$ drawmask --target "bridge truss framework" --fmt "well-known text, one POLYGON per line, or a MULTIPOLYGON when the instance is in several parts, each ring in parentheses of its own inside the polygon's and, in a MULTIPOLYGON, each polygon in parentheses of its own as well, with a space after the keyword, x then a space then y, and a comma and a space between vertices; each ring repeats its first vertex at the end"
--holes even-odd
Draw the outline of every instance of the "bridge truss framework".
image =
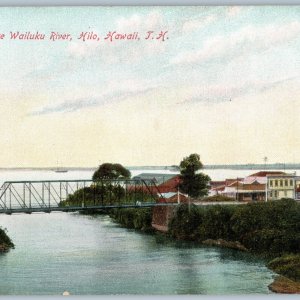
POLYGON ((53 180, 31 181, 8 181, 4 182, 0 189, 0 213, 4 213, 8 214, 15 213, 49 212, 54 211, 69 211, 92 210, 119 208, 141 207, 164 206, 170 204, 157 202, 158 198, 163 198, 158 188, 153 180, 105 180, 95 181, 87 179, 85 180, 53 180), (120 187, 123 194, 119 199, 114 199, 111 191, 103 197, 96 191, 104 187, 111 187, 108 190, 112 191, 112 187, 120 187), (76 193, 77 201, 71 205, 69 199, 76 193))

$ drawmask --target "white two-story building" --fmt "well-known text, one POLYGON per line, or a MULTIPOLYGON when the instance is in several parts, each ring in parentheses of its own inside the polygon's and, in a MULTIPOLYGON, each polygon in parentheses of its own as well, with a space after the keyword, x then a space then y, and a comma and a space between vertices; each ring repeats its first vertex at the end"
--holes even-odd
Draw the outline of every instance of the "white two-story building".
POLYGON ((296 199, 296 178, 295 174, 282 174, 280 175, 267 175, 266 195, 266 199, 269 200, 278 200, 283 198, 287 198, 296 199))

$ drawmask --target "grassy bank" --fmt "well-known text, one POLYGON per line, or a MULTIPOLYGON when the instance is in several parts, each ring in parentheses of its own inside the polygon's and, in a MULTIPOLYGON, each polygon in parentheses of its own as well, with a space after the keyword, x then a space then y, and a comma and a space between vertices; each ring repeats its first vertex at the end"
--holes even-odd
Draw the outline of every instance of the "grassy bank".
POLYGON ((273 260, 268 263, 268 267, 273 270, 273 271, 290 279, 294 281, 296 281, 300 283, 300 254, 296 255, 288 255, 281 257, 279 257, 273 260))
POLYGON ((0 252, 5 252, 9 250, 10 248, 14 248, 14 244, 13 243, 9 237, 6 233, 6 229, 4 229, 0 227, 0 252))
POLYGON ((277 273, 281 275, 277 277, 274 281, 269 287, 272 291, 282 293, 289 293, 293 294, 296 293, 300 294, 300 254, 296 255, 288 255, 277 258, 269 262, 267 266, 272 270, 277 273))
POLYGON ((152 219, 152 209, 150 208, 137 208, 139 209, 131 208, 128 208, 124 209, 114 209, 110 211, 109 212, 110 217, 112 217, 115 221, 119 223, 123 226, 127 228, 130 228, 140 230, 146 232, 154 232, 154 230, 151 225, 152 219))

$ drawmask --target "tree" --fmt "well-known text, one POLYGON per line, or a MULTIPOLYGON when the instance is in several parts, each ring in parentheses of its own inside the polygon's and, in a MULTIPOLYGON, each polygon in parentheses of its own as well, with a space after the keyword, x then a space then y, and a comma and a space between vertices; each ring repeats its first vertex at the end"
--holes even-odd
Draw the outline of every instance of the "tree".
POLYGON ((105 163, 101 165, 100 165, 98 169, 94 172, 92 179, 95 180, 112 179, 129 179, 131 176, 131 172, 120 164, 117 164, 105 163))
POLYGON ((200 156, 197 154, 192 154, 183 159, 180 164, 180 174, 181 172, 180 178, 181 180, 179 186, 180 191, 187 194, 191 197, 195 198, 204 196, 208 194, 208 185, 211 179, 208 175, 201 173, 195 173, 204 167, 203 166, 200 160, 200 156))

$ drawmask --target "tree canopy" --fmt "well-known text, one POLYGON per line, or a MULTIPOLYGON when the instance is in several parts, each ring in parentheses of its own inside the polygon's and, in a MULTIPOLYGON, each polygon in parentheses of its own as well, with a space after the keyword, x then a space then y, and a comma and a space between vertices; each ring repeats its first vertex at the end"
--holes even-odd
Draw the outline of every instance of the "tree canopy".
POLYGON ((200 155, 198 154, 192 154, 187 157, 184 158, 180 163, 180 171, 182 175, 194 175, 196 171, 197 171, 204 167, 203 166, 200 160, 200 155))
POLYGON ((120 164, 104 163, 94 172, 92 179, 94 180, 113 179, 129 179, 131 176, 131 172, 120 164))
POLYGON ((201 173, 195 173, 204 167, 202 163, 201 163, 199 154, 192 154, 183 159, 180 163, 180 171, 181 175, 180 177, 181 181, 179 185, 180 191, 187 194, 191 197, 195 198, 207 195, 208 193, 208 185, 211 179, 208 175, 201 173))

